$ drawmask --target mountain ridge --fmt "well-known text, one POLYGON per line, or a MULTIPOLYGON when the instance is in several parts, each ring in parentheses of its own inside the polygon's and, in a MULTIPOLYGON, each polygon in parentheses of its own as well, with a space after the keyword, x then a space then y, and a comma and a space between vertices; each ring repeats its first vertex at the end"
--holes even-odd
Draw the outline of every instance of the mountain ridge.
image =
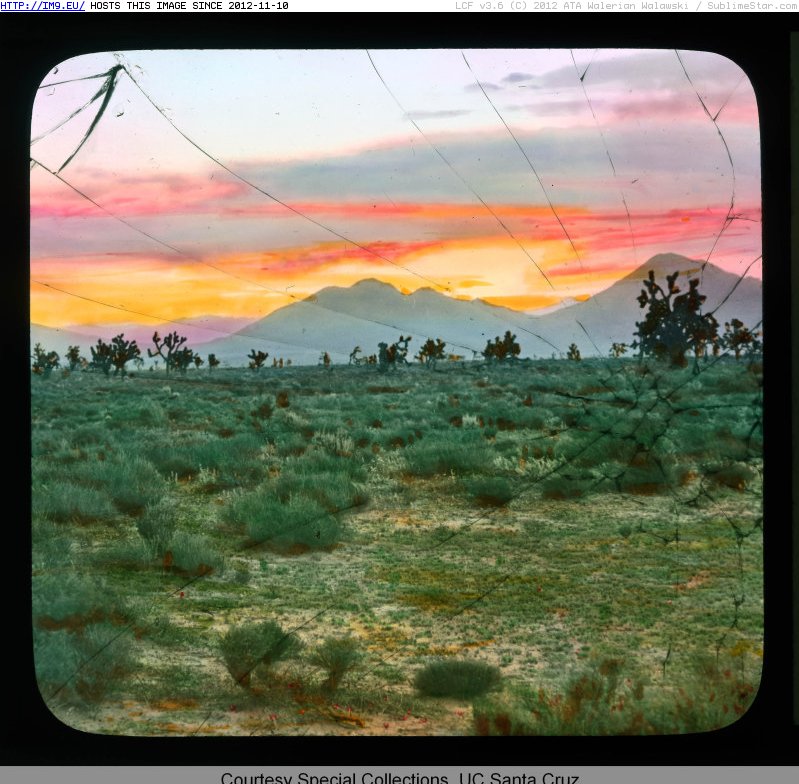
MULTIPOLYGON (((762 283, 754 278, 740 278, 708 263, 689 258, 670 253, 659 254, 585 301, 575 302, 541 315, 518 311, 480 299, 464 300, 448 297, 426 286, 406 295, 391 284, 367 277, 348 287, 328 286, 305 298, 278 309, 227 336, 201 343, 193 341, 205 353, 215 353, 225 364, 246 365, 246 356, 252 348, 269 351, 270 357, 291 358, 295 364, 317 364, 321 353, 327 351, 335 362, 344 362, 357 344, 364 354, 376 353, 379 342, 393 343, 401 334, 411 336, 410 352, 413 356, 428 337, 440 338, 447 343, 447 350, 471 358, 480 354, 487 342, 509 330, 516 334, 524 356, 538 357, 564 354, 571 343, 575 343, 583 356, 607 355, 613 342, 630 343, 643 311, 636 300, 650 269, 654 269, 657 280, 665 286, 665 274, 679 271, 678 285, 689 275, 702 275, 701 292, 707 296, 704 312, 715 311, 720 325, 734 317, 753 327, 762 317, 762 283)), ((164 325, 169 328, 184 334, 180 326, 164 325)), ((32 342, 36 325, 31 325, 32 342)))

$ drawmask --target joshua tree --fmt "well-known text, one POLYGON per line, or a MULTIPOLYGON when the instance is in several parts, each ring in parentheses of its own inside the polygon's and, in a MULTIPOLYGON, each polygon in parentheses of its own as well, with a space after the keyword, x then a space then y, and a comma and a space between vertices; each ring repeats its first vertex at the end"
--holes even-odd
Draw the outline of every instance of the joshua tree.
POLYGON ((571 343, 568 349, 567 355, 567 359, 575 361, 581 361, 582 357, 579 349, 575 343, 571 343))
POLYGON ((200 367, 204 362, 204 361, 199 354, 195 354, 193 357, 193 361, 195 365, 195 366, 198 370, 200 367))
POLYGON ((40 343, 36 343, 34 347, 34 352, 31 358, 33 359, 32 372, 37 375, 41 375, 46 378, 50 376, 52 370, 60 367, 60 358, 57 352, 53 351, 48 352, 42 347, 40 343))
POLYGON ((488 341, 485 349, 482 355, 489 361, 495 360, 501 362, 509 359, 513 360, 517 358, 520 353, 520 347, 516 339, 516 335, 511 333, 508 329, 501 340, 498 335, 494 341, 488 341))
POLYGON ((437 360, 444 358, 444 351, 446 343, 439 338, 434 341, 432 338, 428 338, 419 351, 417 358, 421 363, 426 364, 431 370, 435 367, 437 360))
POLYGON ((694 371, 698 372, 698 358, 711 346, 718 342, 718 323, 712 313, 702 314, 701 309, 706 297, 698 292, 699 279, 689 279, 689 291, 680 295, 681 290, 676 284, 677 272, 667 276, 667 291, 656 283, 654 271, 650 270, 638 300, 640 308, 648 308, 644 321, 637 322, 636 340, 631 347, 640 349, 640 356, 652 356, 660 360, 668 360, 672 366, 683 367, 687 365, 686 352, 693 351, 695 358, 694 371))
POLYGON ((140 357, 141 352, 135 340, 130 341, 126 341, 123 334, 119 334, 112 339, 111 346, 111 363, 115 369, 114 375, 126 376, 126 370, 125 366, 128 361, 135 360, 140 357))
POLYGON ((391 346, 394 348, 394 362, 397 364, 403 364, 407 365, 408 344, 412 339, 411 335, 407 337, 401 335, 398 341, 391 346))
POLYGON ((392 361, 390 357, 388 344, 384 342, 378 343, 378 359, 377 357, 378 369, 382 372, 387 371, 392 361))
POLYGON ((80 355, 80 346, 69 346, 65 357, 69 364, 69 370, 74 371, 82 367, 83 367, 85 361, 80 355))
POLYGON ((176 367, 175 355, 183 344, 187 341, 187 337, 178 335, 176 331, 161 339, 157 330, 153 336, 153 342, 156 348, 155 352, 148 348, 148 357, 154 357, 159 356, 164 359, 167 375, 169 374, 171 368, 176 367))
POLYGON ((323 364, 326 369, 330 369, 331 365, 331 360, 330 356, 328 352, 325 351, 321 353, 319 360, 319 364, 323 364))
POLYGON ((220 362, 214 353, 210 353, 208 356, 208 362, 209 372, 215 368, 219 366, 220 362))
POLYGON ((364 360, 358 357, 358 354, 362 352, 360 346, 356 346, 350 354, 348 364, 360 365, 364 360))
POLYGON ((250 360, 248 367, 253 370, 257 370, 261 368, 269 355, 268 352, 264 352, 260 350, 257 351, 253 348, 248 356, 250 360))
POLYGON ((747 327, 738 319, 733 318, 730 322, 724 324, 725 331, 721 339, 721 344, 723 348, 733 351, 736 360, 740 359, 742 353, 750 357, 762 351, 762 342, 758 339, 762 336, 762 332, 751 330, 747 327))
POLYGON ((610 350, 610 356, 616 358, 620 357, 627 352, 627 344, 623 343, 614 342, 610 350))
POLYGON ((195 355, 192 349, 183 348, 178 351, 175 351, 171 357, 171 365, 178 370, 181 374, 185 374, 188 368, 195 360, 195 355))
POLYGON ((90 347, 92 359, 88 366, 93 370, 101 370, 105 375, 109 375, 113 363, 112 358, 113 350, 111 345, 106 343, 102 339, 98 339, 96 347, 90 347))

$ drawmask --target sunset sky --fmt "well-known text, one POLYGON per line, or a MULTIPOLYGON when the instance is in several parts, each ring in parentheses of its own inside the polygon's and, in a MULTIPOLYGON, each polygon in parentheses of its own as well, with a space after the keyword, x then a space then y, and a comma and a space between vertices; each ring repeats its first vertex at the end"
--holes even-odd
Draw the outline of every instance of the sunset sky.
POLYGON ((299 51, 183 51, 103 53, 78 57, 54 67, 39 89, 32 116, 31 177, 31 321, 49 326, 193 319, 200 316, 257 318, 330 285, 348 286, 364 278, 378 278, 408 293, 425 286, 457 298, 477 298, 525 311, 590 297, 658 253, 675 252, 741 273, 761 252, 758 108, 750 83, 737 65, 716 54, 667 50, 513 50, 299 51), (107 94, 64 122, 101 90, 108 70, 121 63, 107 108, 85 145, 55 177, 82 139, 107 94))

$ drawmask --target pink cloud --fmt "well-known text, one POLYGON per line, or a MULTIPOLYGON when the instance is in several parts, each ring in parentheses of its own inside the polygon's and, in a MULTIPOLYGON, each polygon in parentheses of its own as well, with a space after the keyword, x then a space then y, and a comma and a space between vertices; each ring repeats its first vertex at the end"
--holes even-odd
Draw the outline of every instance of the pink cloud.
MULTIPOLYGON (((115 178, 110 182, 97 179, 87 184, 73 183, 76 187, 110 212, 125 217, 170 214, 218 213, 221 202, 240 198, 251 190, 244 183, 181 175, 172 175, 161 179, 125 177, 115 178)), ((31 218, 53 218, 96 217, 103 214, 96 206, 73 191, 54 182, 50 187, 31 186, 31 218)))

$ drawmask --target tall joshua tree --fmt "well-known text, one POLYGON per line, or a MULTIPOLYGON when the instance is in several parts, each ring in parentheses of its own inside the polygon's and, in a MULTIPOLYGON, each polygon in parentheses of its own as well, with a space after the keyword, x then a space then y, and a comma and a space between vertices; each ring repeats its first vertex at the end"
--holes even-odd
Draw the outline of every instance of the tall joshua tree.
POLYGON ((171 369, 176 367, 175 355, 187 340, 187 337, 181 336, 175 331, 166 336, 162 339, 157 331, 153 335, 153 342, 157 351, 148 348, 148 357, 154 357, 159 356, 164 360, 167 374, 168 375, 171 369))
POLYGON ((702 314, 701 309, 707 297, 699 293, 699 279, 689 279, 689 291, 682 293, 676 282, 679 272, 666 276, 667 286, 665 290, 655 282, 654 270, 650 270, 641 293, 637 299, 641 308, 648 308, 643 321, 637 323, 636 340, 631 347, 640 349, 640 356, 652 356, 659 360, 668 361, 673 367, 683 367, 687 365, 686 353, 691 350, 695 356, 694 371, 698 372, 698 358, 705 353, 708 346, 714 346, 718 341, 718 323, 712 313, 702 314))
POLYGON ((129 341, 125 340, 123 334, 119 334, 112 339, 111 346, 111 363, 115 369, 114 375, 126 376, 126 370, 125 366, 129 361, 134 360, 140 357, 141 352, 135 340, 129 341))

